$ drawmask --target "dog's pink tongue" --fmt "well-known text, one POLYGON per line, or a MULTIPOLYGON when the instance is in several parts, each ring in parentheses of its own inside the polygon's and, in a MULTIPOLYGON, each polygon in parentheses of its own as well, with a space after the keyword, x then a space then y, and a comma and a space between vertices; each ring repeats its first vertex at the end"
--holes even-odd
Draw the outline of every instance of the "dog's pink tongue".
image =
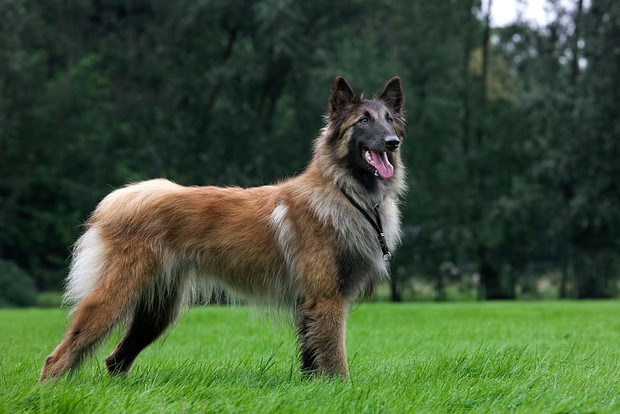
POLYGON ((393 166, 391 164, 388 160, 386 152, 382 152, 378 153, 373 151, 370 151, 371 156, 374 164, 374 166, 377 170, 380 176, 384 179, 388 179, 392 178, 394 170, 393 166))

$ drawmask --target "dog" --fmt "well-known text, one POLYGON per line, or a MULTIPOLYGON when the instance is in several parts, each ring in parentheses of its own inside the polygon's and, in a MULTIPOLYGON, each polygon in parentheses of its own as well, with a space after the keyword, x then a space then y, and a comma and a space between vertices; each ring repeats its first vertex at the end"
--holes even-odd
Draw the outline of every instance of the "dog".
POLYGON ((111 375, 127 373, 140 352, 166 331, 176 320, 182 308, 220 288, 250 303, 291 309, 298 337, 301 372, 309 376, 348 377, 348 367, 345 346, 345 328, 350 307, 359 296, 371 291, 375 284, 389 277, 389 257, 400 242, 399 198, 406 189, 405 170, 401 158, 401 145, 405 139, 404 97, 400 79, 395 77, 388 81, 376 99, 365 99, 341 76, 335 79, 323 128, 314 143, 312 160, 302 174, 272 185, 251 188, 185 187, 161 178, 128 185, 111 193, 102 200, 85 224, 85 230, 74 247, 67 283, 66 298, 74 303, 66 336, 46 359, 40 378, 42 382, 57 379, 80 364, 119 322, 127 322, 124 337, 104 362, 111 375))

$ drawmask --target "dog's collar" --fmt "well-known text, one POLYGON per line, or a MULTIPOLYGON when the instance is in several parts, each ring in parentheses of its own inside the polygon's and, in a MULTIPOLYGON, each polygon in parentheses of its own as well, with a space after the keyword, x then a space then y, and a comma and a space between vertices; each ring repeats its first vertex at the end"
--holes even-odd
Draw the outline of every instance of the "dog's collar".
POLYGON ((343 190, 345 189, 339 188, 343 194, 356 209, 360 211, 365 218, 371 225, 377 234, 378 240, 383 253, 383 257, 384 261, 388 262, 391 256, 391 253, 387 245, 381 222, 380 215, 378 211, 379 203, 374 205, 373 210, 376 220, 373 220, 366 210, 362 207, 350 196, 343 190))

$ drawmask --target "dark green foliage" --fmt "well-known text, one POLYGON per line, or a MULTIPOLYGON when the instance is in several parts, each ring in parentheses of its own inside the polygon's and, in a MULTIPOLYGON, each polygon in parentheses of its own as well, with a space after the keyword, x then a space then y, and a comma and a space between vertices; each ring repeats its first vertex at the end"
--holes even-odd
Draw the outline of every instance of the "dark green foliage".
POLYGON ((410 170, 410 191, 403 205, 404 244, 394 261, 394 298, 401 294, 412 277, 427 279, 434 286, 439 300, 447 299, 446 285, 476 286, 482 299, 514 298, 519 291, 534 295, 539 276, 547 273, 564 297, 606 297, 616 294, 620 272, 620 98, 619 5, 612 0, 592 0, 590 7, 564 9, 564 1, 548 3, 557 17, 546 27, 536 28, 522 22, 501 29, 487 27, 485 3, 478 0, 419 2, 357 0, 353 2, 250 0, 207 2, 182 1, 68 2, 17 0, 0 4, 0 257, 14 262, 34 276, 38 289, 59 289, 72 244, 79 235, 80 225, 105 194, 129 181, 164 176, 185 185, 261 185, 303 170, 312 153, 311 140, 317 135, 334 77, 341 74, 369 96, 394 74, 403 80, 408 127, 403 156, 410 170))
POLYGON ((37 292, 34 284, 30 276, 24 271, 18 267, 15 263, 0 259, 0 307, 24 307, 37 305, 37 292))

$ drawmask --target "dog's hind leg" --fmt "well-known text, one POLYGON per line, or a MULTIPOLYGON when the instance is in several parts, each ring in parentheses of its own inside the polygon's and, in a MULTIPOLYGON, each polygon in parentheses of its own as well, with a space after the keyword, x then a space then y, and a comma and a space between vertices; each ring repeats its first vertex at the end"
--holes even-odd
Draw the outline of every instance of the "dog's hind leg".
POLYGON ((156 283, 143 294, 138 303, 122 340, 105 360, 108 371, 111 375, 127 373, 140 352, 166 331, 168 327, 176 321, 182 306, 183 288, 179 286, 177 281, 173 286, 160 287, 156 283))
POLYGON ((102 341, 115 325, 126 317, 127 313, 138 299, 148 279, 155 271, 155 261, 151 252, 141 249, 135 249, 129 253, 125 250, 110 254, 115 260, 105 267, 98 286, 80 302, 76 306, 75 312, 66 335, 62 341, 46 359, 40 378, 42 382, 52 379, 57 379, 69 370, 78 366, 87 354, 95 348, 102 341))

